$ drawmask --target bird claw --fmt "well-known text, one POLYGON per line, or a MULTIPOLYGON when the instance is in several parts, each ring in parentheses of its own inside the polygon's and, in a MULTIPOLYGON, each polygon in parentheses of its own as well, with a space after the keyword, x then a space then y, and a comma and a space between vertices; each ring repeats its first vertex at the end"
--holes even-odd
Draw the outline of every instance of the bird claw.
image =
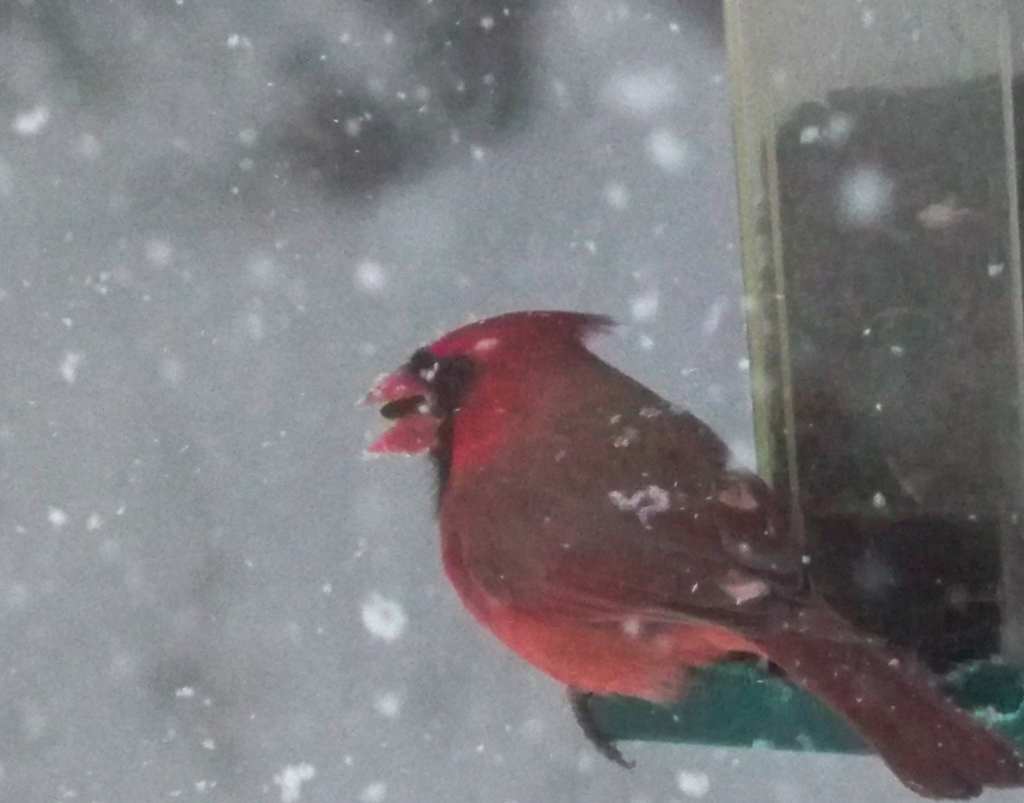
POLYGON ((569 699, 575 718, 584 735, 600 754, 614 763, 626 769, 634 769, 635 761, 626 759, 619 750, 612 739, 603 731, 597 723, 590 705, 593 694, 588 692, 583 692, 573 689, 568 690, 569 699))

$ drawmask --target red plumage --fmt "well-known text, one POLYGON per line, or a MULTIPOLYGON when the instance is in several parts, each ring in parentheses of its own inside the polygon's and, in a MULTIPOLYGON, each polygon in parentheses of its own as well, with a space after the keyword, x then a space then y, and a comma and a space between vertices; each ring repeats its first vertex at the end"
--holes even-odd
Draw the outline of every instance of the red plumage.
POLYGON ((1024 764, 1010 745, 944 700, 928 673, 859 632, 833 612, 808 585, 800 546, 793 541, 770 489, 754 474, 731 467, 727 447, 704 422, 674 406, 586 350, 586 337, 611 325, 607 318, 563 312, 522 312, 496 317, 457 329, 417 352, 403 368, 381 379, 369 396, 396 425, 369 448, 376 452, 430 453, 439 471, 439 514, 445 571, 471 614, 518 655, 571 689, 582 726, 608 756, 621 761, 617 751, 597 734, 584 706, 587 694, 621 694, 659 702, 676 700, 685 692, 686 670, 744 654, 765 658, 847 719, 878 752, 905 784, 924 796, 962 798, 978 795, 984 786, 1024 786, 1024 764))

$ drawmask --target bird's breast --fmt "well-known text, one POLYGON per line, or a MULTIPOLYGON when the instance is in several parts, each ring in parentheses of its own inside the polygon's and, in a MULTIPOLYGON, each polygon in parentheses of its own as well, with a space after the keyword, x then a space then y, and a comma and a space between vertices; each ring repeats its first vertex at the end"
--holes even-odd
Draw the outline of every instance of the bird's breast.
POLYGON ((458 538, 445 538, 443 554, 446 573, 467 610, 482 625, 521 658, 567 687, 603 695, 616 694, 665 703, 679 698, 684 690, 687 668, 709 665, 732 653, 759 653, 758 648, 736 633, 708 623, 684 621, 669 623, 647 621, 629 612, 604 613, 599 617, 581 617, 544 609, 543 600, 535 607, 506 600, 490 592, 485 581, 467 563, 458 538))

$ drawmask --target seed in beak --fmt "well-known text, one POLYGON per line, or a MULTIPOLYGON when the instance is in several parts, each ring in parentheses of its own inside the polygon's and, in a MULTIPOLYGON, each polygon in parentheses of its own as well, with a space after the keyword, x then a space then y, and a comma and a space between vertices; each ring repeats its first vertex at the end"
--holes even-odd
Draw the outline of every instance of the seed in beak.
POLYGON ((425 402, 425 398, 421 394, 400 399, 387 403, 380 408, 380 412, 382 416, 390 420, 396 420, 420 411, 420 406, 425 402))

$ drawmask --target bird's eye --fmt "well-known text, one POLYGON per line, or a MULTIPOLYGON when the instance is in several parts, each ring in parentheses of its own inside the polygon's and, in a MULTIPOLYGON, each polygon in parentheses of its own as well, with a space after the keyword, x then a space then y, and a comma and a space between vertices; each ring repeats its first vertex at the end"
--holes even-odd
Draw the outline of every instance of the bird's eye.
POLYGON ((438 359, 427 348, 421 348, 413 353, 408 362, 409 370, 416 374, 429 383, 433 381, 439 364, 438 359))
POLYGON ((455 411, 460 405, 473 374, 473 363, 468 357, 462 356, 437 358, 429 349, 422 348, 414 352, 407 363, 408 370, 418 376, 431 387, 434 406, 441 414, 449 414, 455 411))
POLYGON ((467 357, 459 356, 450 358, 443 358, 437 362, 431 382, 438 408, 445 413, 452 413, 461 405, 467 390, 472 380, 474 371, 473 362, 467 357))

